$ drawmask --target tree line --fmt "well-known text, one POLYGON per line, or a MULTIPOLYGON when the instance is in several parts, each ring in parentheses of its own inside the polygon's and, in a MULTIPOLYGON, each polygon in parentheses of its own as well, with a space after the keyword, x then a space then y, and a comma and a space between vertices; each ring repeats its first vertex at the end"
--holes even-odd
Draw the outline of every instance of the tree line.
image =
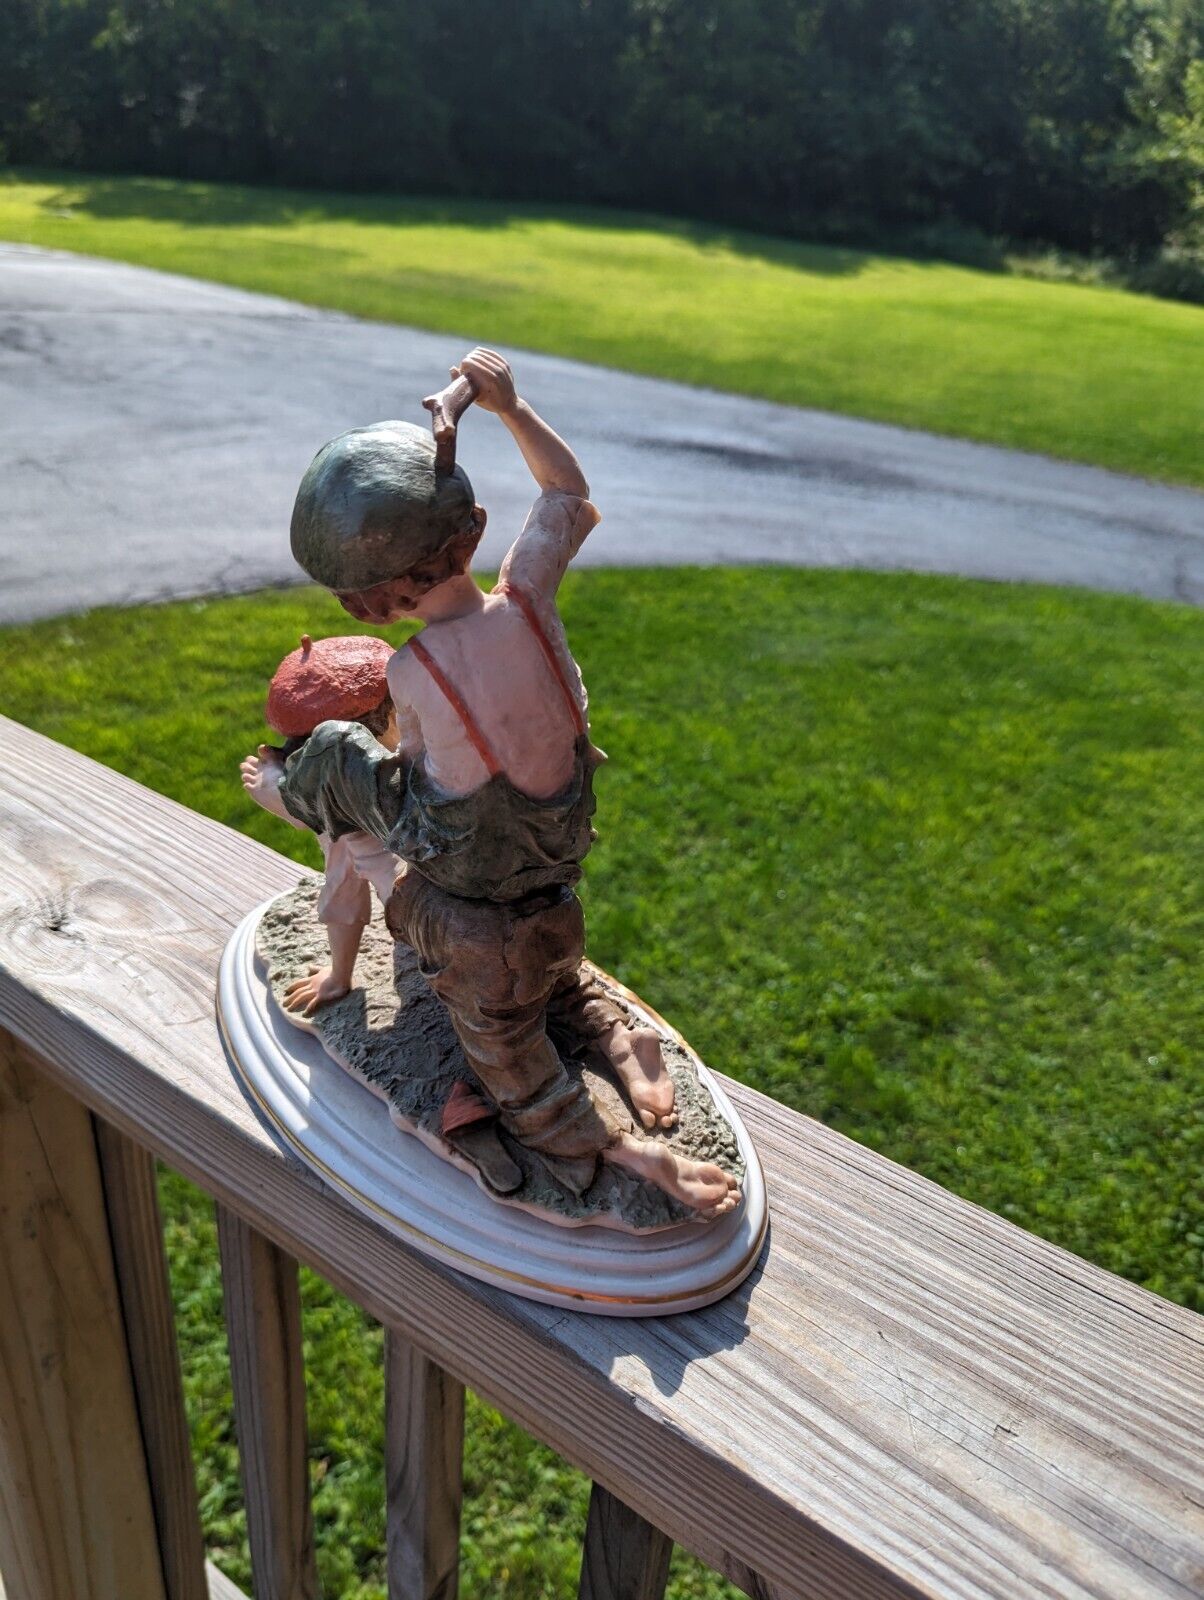
POLYGON ((6 40, 0 55, 0 155, 11 163, 349 189, 619 205, 807 238, 953 237, 953 231, 1165 263, 1204 250, 1204 0, 453 0, 2 0, 6 40))

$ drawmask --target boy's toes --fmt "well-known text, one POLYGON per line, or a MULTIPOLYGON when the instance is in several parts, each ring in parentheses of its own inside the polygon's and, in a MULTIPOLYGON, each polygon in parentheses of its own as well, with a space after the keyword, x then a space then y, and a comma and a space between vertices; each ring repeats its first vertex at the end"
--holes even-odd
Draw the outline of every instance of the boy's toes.
POLYGON ((727 1191, 710 1206, 699 1210, 699 1215, 705 1220, 717 1219, 734 1211, 742 1202, 742 1194, 736 1180, 727 1174, 727 1191))
POLYGON ((639 1113, 640 1119, 645 1128, 650 1130, 656 1125, 656 1118, 653 1112, 646 1108, 642 1108, 639 1113))

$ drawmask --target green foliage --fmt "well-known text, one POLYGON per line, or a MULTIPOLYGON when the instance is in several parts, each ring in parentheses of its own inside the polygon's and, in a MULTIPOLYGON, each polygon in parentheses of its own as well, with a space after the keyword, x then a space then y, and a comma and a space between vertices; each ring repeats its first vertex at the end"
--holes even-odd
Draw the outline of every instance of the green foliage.
MULTIPOLYGON (((600 779, 600 837, 585 882, 592 955, 677 1023, 711 1063, 1050 1239, 1187 1306, 1204 1309, 1198 1180, 1204 1145, 1198 1042, 1204 1034, 1199 867, 1204 841, 1204 749, 1198 736, 1204 614, 1115 597, 907 576, 767 570, 593 572, 569 576, 564 614, 593 694, 596 736, 613 758, 600 779)), ((193 806, 312 862, 312 843, 251 806, 237 784, 236 761, 260 737, 264 681, 301 632, 348 632, 349 621, 324 594, 295 591, 65 618, 0 633, 0 696, 7 712, 193 806)), ((327 1591, 350 1600, 383 1600, 379 1334, 360 1313, 307 1274, 304 1289, 320 1562, 327 1591)), ((474 1400, 470 1412, 464 1554, 469 1597, 543 1600, 572 1591, 586 1496, 582 1480, 474 1400)), ((211 1218, 197 1194, 174 1177, 165 1183, 170 1245, 207 1532, 223 1566, 247 1581, 211 1218)), ((716 1600, 730 1590, 679 1556, 674 1600, 716 1600)))
POLYGON ((1185 237, 1196 243, 1204 243, 1204 58, 1191 62, 1184 75, 1181 105, 1160 111, 1157 117, 1158 140, 1149 148, 1149 160, 1161 169, 1170 171, 1182 192, 1179 209, 1185 237))
POLYGON ((8 0, 0 82, 0 149, 13 161, 193 177, 637 206, 798 236, 880 237, 882 229, 955 222, 994 235, 1074 249, 1148 253, 1183 229, 1200 164, 1166 151, 1167 123, 1178 115, 1204 27, 1204 0, 588 0, 528 0, 520 7, 466 0, 449 10, 410 0, 295 0, 289 7, 243 0, 8 0))
POLYGON ((127 259, 377 318, 445 330, 460 339, 505 342, 692 383, 1026 448, 1154 476, 1204 484, 1204 313, 1107 289, 1022 281, 1016 276, 685 226, 650 217, 468 202, 391 200, 160 181, 0 177, 0 237, 127 259))
POLYGON ((1121 142, 1117 158, 1140 180, 1145 180, 1164 197, 1171 238, 1204 246, 1204 0, 1168 0, 1148 11, 1134 45, 1135 82, 1129 96, 1136 124, 1121 142))

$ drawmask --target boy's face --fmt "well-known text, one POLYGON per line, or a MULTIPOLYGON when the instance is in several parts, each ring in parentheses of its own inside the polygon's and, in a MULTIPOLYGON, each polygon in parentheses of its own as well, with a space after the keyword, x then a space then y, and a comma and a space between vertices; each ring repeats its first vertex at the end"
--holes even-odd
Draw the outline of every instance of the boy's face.
POLYGON ((360 622, 384 625, 418 614, 422 600, 434 590, 467 570, 473 553, 484 529, 486 518, 485 509, 477 505, 474 509, 470 527, 430 560, 419 564, 398 577, 363 590, 347 591, 332 591, 344 610, 360 622))

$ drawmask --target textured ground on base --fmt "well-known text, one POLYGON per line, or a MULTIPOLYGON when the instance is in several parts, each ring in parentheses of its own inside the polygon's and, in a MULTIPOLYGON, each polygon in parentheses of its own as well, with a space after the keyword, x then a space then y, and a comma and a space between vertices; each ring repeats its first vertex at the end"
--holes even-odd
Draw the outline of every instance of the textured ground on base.
MULTIPOLYGON (((421 978, 414 952, 393 942, 379 920, 367 928, 357 968, 357 987, 344 999, 319 1011, 311 1029, 334 1057, 386 1094, 399 1116, 437 1138, 442 1108, 457 1080, 474 1085, 446 1011, 421 978)), ((525 1174, 522 1186, 502 1202, 533 1207, 570 1222, 610 1221, 643 1232, 688 1220, 692 1213, 657 1189, 607 1164, 584 1195, 576 1196, 555 1179, 539 1157, 502 1134, 503 1144, 525 1174)), ((266 967, 273 994, 279 1006, 291 981, 329 959, 325 932, 314 916, 320 880, 308 877, 265 912, 257 933, 257 950, 266 967)), ((696 1074, 689 1052, 671 1036, 662 1035, 666 1062, 674 1080, 679 1122, 667 1142, 685 1156, 714 1162, 741 1179, 744 1171, 734 1135, 696 1074)), ((593 1093, 631 1111, 615 1084, 570 1056, 565 1058, 571 1075, 583 1075, 593 1093)), ((612 988, 615 1000, 631 1015, 620 992, 612 988)))

